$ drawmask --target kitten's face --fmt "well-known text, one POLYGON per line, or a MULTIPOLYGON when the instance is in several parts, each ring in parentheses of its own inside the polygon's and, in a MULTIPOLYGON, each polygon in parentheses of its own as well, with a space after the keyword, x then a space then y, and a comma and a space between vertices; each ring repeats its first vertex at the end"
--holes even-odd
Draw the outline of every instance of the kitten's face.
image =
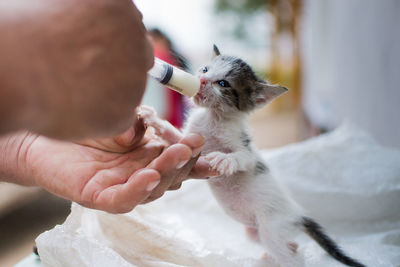
POLYGON ((214 47, 215 56, 211 62, 198 70, 198 76, 201 81, 201 87, 199 92, 194 98, 194 102, 200 106, 214 109, 220 112, 234 112, 238 111, 245 112, 249 111, 270 101, 288 90, 283 87, 270 85, 256 77, 250 66, 242 60, 236 57, 220 55, 218 48, 214 47))

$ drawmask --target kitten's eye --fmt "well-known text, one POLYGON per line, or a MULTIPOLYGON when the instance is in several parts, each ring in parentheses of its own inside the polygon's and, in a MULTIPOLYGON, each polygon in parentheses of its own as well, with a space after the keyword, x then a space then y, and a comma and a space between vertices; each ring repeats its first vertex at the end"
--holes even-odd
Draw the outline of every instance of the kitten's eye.
POLYGON ((224 80, 220 80, 219 82, 218 80, 218 84, 222 87, 226 87, 224 88, 229 87, 230 87, 230 85, 228 81, 224 80))
POLYGON ((206 73, 208 70, 207 66, 206 68, 205 66, 201 71, 204 73, 206 73))

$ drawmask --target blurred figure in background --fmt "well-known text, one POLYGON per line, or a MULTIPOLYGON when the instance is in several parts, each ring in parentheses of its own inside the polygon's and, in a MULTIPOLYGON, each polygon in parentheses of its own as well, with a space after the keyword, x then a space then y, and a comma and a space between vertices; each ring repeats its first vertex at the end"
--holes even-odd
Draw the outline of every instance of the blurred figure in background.
MULTIPOLYGON (((163 32, 156 28, 154 28, 148 31, 151 41, 153 45, 154 52, 154 56, 168 63, 178 67, 184 70, 188 70, 187 63, 186 59, 177 52, 176 51, 171 41, 163 32)), ((178 128, 182 127, 184 119, 184 112, 186 108, 184 96, 174 91, 167 88, 164 88, 163 92, 164 96, 161 100, 165 103, 159 103, 159 105, 163 106, 163 110, 160 113, 160 107, 158 110, 161 116, 170 122, 176 127, 178 128)), ((153 83, 150 82, 150 87, 153 86, 153 83)))

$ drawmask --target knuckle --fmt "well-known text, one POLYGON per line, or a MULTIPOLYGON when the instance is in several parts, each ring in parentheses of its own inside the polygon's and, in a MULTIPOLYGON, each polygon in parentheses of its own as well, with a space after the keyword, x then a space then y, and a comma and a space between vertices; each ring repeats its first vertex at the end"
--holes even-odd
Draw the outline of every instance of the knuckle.
POLYGON ((135 208, 136 205, 132 206, 119 206, 115 207, 108 212, 110 212, 114 214, 120 214, 127 213, 131 211, 135 208))

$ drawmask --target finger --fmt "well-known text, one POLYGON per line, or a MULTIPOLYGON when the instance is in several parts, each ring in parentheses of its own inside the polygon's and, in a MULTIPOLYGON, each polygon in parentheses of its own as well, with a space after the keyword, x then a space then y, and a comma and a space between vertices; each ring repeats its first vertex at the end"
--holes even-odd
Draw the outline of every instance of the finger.
POLYGON ((197 178, 202 179, 215 176, 219 176, 219 173, 216 171, 211 169, 211 168, 208 161, 203 158, 205 157, 200 157, 197 161, 195 165, 192 169, 189 175, 192 178, 197 178))
POLYGON ((145 200, 140 204, 145 204, 155 200, 163 196, 164 192, 167 190, 169 191, 174 190, 178 190, 181 186, 183 181, 187 179, 187 176, 190 172, 193 166, 196 162, 198 158, 198 157, 194 158, 191 158, 188 163, 181 168, 175 171, 168 174, 171 177, 165 177, 165 176, 161 179, 169 179, 172 181, 168 184, 170 184, 167 189, 166 186, 162 188, 158 188, 145 200))
POLYGON ((124 147, 132 147, 138 144, 143 138, 145 134, 146 130, 146 128, 144 124, 142 119, 138 118, 134 126, 132 126, 126 131, 122 134, 114 138, 115 142, 120 145, 124 147))
POLYGON ((167 189, 170 190, 177 190, 181 188, 182 184, 183 183, 178 183, 174 185, 172 185, 167 189))
POLYGON ((183 166, 177 170, 174 170, 168 173, 164 173, 162 176, 162 181, 163 181, 149 197, 144 203, 152 201, 162 196, 166 190, 176 190, 181 187, 182 182, 188 178, 188 175, 198 159, 205 142, 205 139, 201 136, 197 134, 191 134, 181 139, 179 143, 187 146, 192 149, 192 156, 190 160, 183 166))
POLYGON ((164 193, 174 181, 179 173, 181 168, 186 165, 191 158, 192 150, 188 146, 181 144, 175 144, 166 149, 162 154, 151 163, 148 167, 157 170, 161 175, 161 181, 159 185, 155 188, 150 196, 149 200, 153 200, 161 197, 164 193))
POLYGON ((179 188, 181 184, 184 180, 188 179, 188 175, 191 171, 193 167, 196 163, 200 155, 200 154, 205 142, 205 139, 201 136, 197 134, 188 134, 190 135, 186 136, 180 140, 180 143, 189 146, 192 150, 192 157, 188 163, 180 169, 173 181, 168 190, 175 190, 179 188))
POLYGON ((160 182, 161 174, 155 170, 151 169, 143 169, 136 172, 130 177, 126 183, 112 186, 107 188, 99 193, 93 200, 94 208, 98 209, 105 210, 111 213, 125 213, 130 211, 150 195, 152 191, 160 182))
POLYGON ((189 134, 180 140, 179 143, 186 145, 192 149, 192 157, 194 158, 198 156, 200 154, 203 147, 205 143, 205 139, 201 136, 197 134, 189 134))
POLYGON ((190 159, 189 162, 180 169, 178 171, 173 181, 168 189, 169 190, 177 190, 174 188, 177 188, 181 183, 189 178, 188 176, 191 171, 193 167, 196 163, 199 157, 199 154, 197 157, 193 158, 190 159))

